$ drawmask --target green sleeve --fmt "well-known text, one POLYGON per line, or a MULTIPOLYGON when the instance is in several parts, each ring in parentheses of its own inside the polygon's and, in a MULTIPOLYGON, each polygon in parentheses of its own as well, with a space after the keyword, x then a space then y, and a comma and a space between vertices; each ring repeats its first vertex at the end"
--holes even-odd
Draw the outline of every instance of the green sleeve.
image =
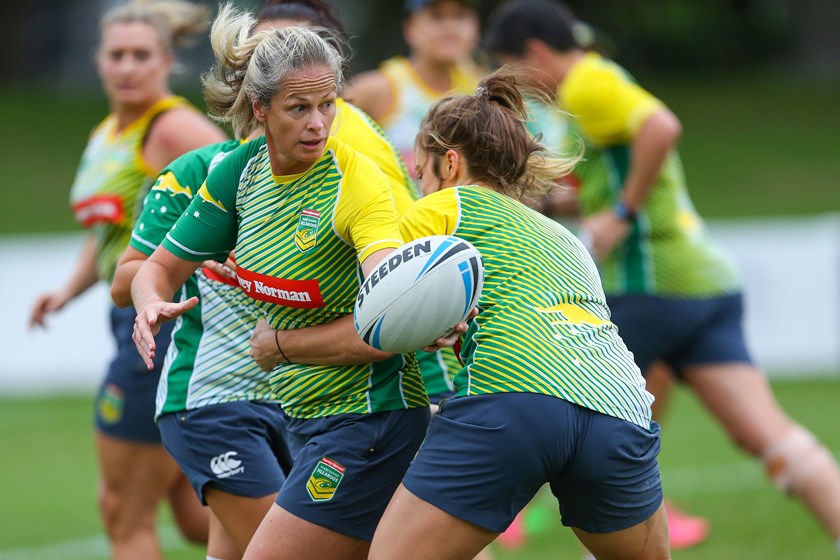
POLYGON ((221 262, 227 259, 236 242, 237 228, 236 201, 240 176, 251 154, 251 144, 245 144, 232 152, 213 169, 186 209, 166 236, 163 242, 163 246, 178 257, 191 261, 216 260, 221 262))

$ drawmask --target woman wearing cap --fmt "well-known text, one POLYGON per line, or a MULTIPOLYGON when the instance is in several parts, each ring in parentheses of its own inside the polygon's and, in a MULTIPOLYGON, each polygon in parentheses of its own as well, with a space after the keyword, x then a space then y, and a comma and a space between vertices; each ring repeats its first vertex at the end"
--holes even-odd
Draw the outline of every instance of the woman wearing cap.
MULTIPOLYGON (((405 0, 406 17, 404 28, 404 37, 411 51, 408 57, 396 56, 382 63, 379 68, 356 76, 348 86, 343 96, 368 114, 381 125, 401 155, 410 173, 414 175, 413 154, 414 141, 421 121, 431 105, 451 91, 465 93, 474 91, 480 72, 470 57, 478 44, 479 22, 474 0, 405 0)), ((425 385, 433 405, 453 394, 452 375, 461 367, 452 349, 446 348, 436 353, 418 352, 425 385)))

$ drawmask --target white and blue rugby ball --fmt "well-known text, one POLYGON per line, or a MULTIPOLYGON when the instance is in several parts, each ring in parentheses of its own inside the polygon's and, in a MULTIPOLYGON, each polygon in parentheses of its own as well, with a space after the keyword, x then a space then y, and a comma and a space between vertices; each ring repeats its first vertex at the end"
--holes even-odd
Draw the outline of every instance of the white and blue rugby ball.
POLYGON ((456 324, 465 320, 471 310, 477 306, 484 282, 484 267, 480 253, 472 244, 456 236, 437 235, 423 238, 407 243, 389 255, 365 279, 358 294, 354 310, 355 327, 364 342, 377 349, 393 353, 414 352, 432 343, 438 338, 450 333, 456 324))

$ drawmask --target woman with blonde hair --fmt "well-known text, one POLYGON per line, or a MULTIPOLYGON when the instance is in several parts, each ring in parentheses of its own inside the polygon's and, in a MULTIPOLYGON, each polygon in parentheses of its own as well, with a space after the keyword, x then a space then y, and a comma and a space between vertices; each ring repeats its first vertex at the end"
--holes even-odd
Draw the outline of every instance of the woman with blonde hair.
MULTIPOLYGON (((216 261, 207 261, 180 289, 184 299, 198 294, 201 303, 183 315, 160 381, 156 415, 164 445, 188 477, 198 497, 211 508, 208 555, 231 560, 241 556, 276 497, 290 465, 286 450, 282 411, 270 388, 269 377, 249 355, 249 339, 262 314, 255 302, 240 289, 234 274, 216 261), (238 465, 234 469, 219 468, 219 462, 238 465), (224 354, 224 360, 207 359, 224 354)), ((130 285, 139 267, 153 253, 197 193, 211 169, 244 141, 233 140, 200 148, 177 159, 164 170, 150 192, 133 231, 130 245, 120 260, 112 287, 112 296, 119 305, 131 305, 130 285)), ((398 213, 414 202, 414 185, 393 146, 373 120, 338 97, 331 134, 372 160, 387 176, 398 213)), ((272 0, 259 12, 251 33, 297 25, 309 27, 344 53, 345 34, 330 5, 322 0, 272 0)), ((238 95, 238 88, 217 87, 241 61, 229 47, 246 37, 227 33, 226 18, 218 19, 211 30, 211 42, 218 58, 215 68, 203 78, 209 87, 204 98, 217 118, 226 122, 230 105, 238 95)), ((266 353, 276 353, 279 339, 288 357, 297 360, 295 345, 287 339, 288 332, 275 334, 263 320, 254 337, 266 342, 266 353)), ((263 135, 261 123, 255 130, 235 129, 235 136, 253 140, 263 135)), ((322 326, 318 337, 324 341, 334 326, 322 326)), ((332 343, 329 350, 342 353, 342 345, 332 343)), ((271 371, 279 359, 272 359, 265 371, 271 371)), ((371 360, 366 355, 359 363, 371 360)))
MULTIPOLYGON (((333 558, 364 557, 377 521, 423 437, 428 420, 428 403, 413 355, 380 356, 346 366, 346 356, 327 365, 307 365, 313 362, 294 353, 289 334, 327 324, 351 314, 361 278, 401 243, 391 189, 384 174, 372 162, 329 133, 336 115, 336 99, 343 80, 343 59, 335 49, 315 33, 301 26, 252 32, 256 22, 252 16, 225 5, 214 23, 213 43, 225 62, 204 85, 214 113, 221 115, 238 131, 262 127, 266 135, 242 145, 219 162, 160 246, 141 267, 132 284, 131 296, 138 313, 134 341, 149 367, 158 352, 153 335, 164 321, 180 316, 198 303, 197 297, 171 304, 172 296, 203 261, 209 258, 223 262, 233 249, 239 286, 251 297, 272 328, 288 334, 273 340, 282 359, 269 375, 273 393, 283 406, 285 435, 295 463, 246 552, 246 558, 333 558)), ((224 461, 232 477, 240 466, 224 461)))
MULTIPOLYGON (((110 107, 110 113, 93 131, 83 155, 71 193, 71 201, 76 218, 89 232, 74 272, 61 289, 37 298, 31 314, 31 324, 43 326, 46 316, 59 310, 100 280, 111 281, 117 260, 129 242, 135 210, 159 171, 179 155, 203 145, 222 140, 226 135, 182 98, 172 95, 167 81, 175 61, 174 49, 192 36, 206 30, 207 11, 204 7, 179 0, 152 2, 134 2, 109 10, 101 20, 101 38, 95 61, 110 107)), ((190 491, 189 484, 160 444, 160 435, 153 419, 160 360, 155 363, 154 372, 146 372, 134 353, 131 332, 134 319, 133 310, 111 310, 111 324, 118 349, 99 391, 96 402, 96 444, 100 466, 100 509, 114 558, 160 558, 161 554, 155 531, 156 508, 162 499, 170 500, 177 525, 190 541, 206 542, 208 517, 190 491)), ((161 346, 167 344, 168 331, 159 338, 161 346)))

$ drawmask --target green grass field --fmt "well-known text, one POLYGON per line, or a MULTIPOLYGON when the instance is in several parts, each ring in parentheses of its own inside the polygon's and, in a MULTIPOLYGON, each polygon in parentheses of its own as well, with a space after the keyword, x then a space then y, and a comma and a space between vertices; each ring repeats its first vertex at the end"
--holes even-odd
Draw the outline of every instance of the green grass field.
MULTIPOLYGON (((91 560, 107 557, 95 506, 96 469, 91 436, 91 398, 64 397, 33 400, 0 400, 0 439, 3 443, 4 460, 0 462, 0 480, 4 481, 3 499, 0 503, 0 560, 91 560)), ((663 433, 662 472, 667 492, 679 505, 712 521, 711 539, 697 548, 675 552, 674 558, 685 560, 707 559, 816 560, 835 558, 830 542, 798 503, 781 495, 763 476, 760 466, 733 448, 688 391, 679 390, 663 433)), ((836 455, 840 449, 840 432, 837 428, 837 404, 840 400, 840 379, 825 381, 774 383, 778 398, 791 415, 810 427, 836 455)), ((526 546, 512 552, 493 545, 496 560, 542 560, 581 557, 572 533, 561 526, 549 493, 539 495, 537 506, 544 509, 546 526, 530 537, 526 546)), ((161 520, 167 559, 203 559, 203 550, 183 544, 174 533, 165 510, 161 520)))
MULTIPOLYGON (((716 79, 692 82, 655 82, 645 84, 675 110, 685 127, 681 150, 692 195, 700 212, 707 216, 736 216, 810 214, 840 209, 840 192, 837 188, 836 132, 840 127, 840 111, 835 110, 840 91, 839 85, 810 85, 756 78, 716 79)), ((0 155, 4 177, 4 204, 0 206, 0 233, 63 231, 76 228, 68 208, 68 192, 89 131, 108 111, 101 94, 74 97, 57 95, 49 88, 16 88, 5 86, 0 87, 0 122, 15 135, 5 134, 0 155)))

